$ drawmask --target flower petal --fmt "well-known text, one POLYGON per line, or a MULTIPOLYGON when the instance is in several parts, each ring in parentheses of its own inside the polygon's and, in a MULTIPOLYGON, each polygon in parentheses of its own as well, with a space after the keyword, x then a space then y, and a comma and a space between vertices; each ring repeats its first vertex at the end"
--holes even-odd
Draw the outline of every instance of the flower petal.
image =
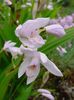
POLYGON ((38 53, 37 52, 37 49, 27 48, 22 45, 20 47, 21 51, 25 56, 26 57, 31 57, 32 58, 34 54, 38 53))
POLYGON ((65 17, 65 20, 68 25, 71 25, 73 23, 73 19, 72 16, 69 15, 65 17))
POLYGON ((44 27, 49 24, 50 18, 37 18, 36 20, 35 18, 36 24, 35 23, 36 27, 35 28, 37 29, 43 27, 44 27))
POLYGON ((4 50, 8 51, 10 47, 14 47, 16 44, 16 43, 11 41, 11 40, 7 41, 6 41, 4 45, 3 50, 4 50))
POLYGON ((29 39, 30 43, 34 45, 35 48, 38 48, 45 44, 45 40, 43 40, 43 38, 39 35, 38 35, 34 36, 34 37, 29 39))
POLYGON ((42 95, 50 99, 50 100, 54 100, 54 96, 53 98, 52 94, 48 94, 42 93, 42 95))
POLYGON ((18 38, 19 36, 20 31, 21 33, 22 25, 21 24, 16 28, 15 33, 18 38))
POLYGON ((23 45, 26 46, 30 48, 35 48, 35 47, 28 39, 22 38, 21 37, 19 38, 23 45))
POLYGON ((25 58, 23 62, 21 64, 19 68, 18 74, 18 78, 19 78, 25 73, 26 69, 27 68, 29 64, 31 59, 29 58, 25 58))
POLYGON ((40 52, 39 51, 41 62, 45 67, 48 71, 57 76, 63 76, 61 72, 53 62, 48 59, 46 55, 40 52))
POLYGON ((50 94, 50 92, 48 90, 44 89, 38 89, 38 92, 43 93, 50 94))
POLYGON ((32 49, 37 48, 38 48, 45 44, 45 40, 43 40, 43 38, 39 35, 35 35, 35 36, 28 38, 29 39, 19 37, 19 38, 23 45, 29 47, 30 48, 34 48, 32 49))
MULTIPOLYGON (((40 71, 40 65, 37 65, 33 71, 32 69, 32 76, 31 73, 30 74, 31 76, 28 76, 27 79, 27 84, 29 84, 34 81, 37 77, 40 71)), ((28 71, 30 71, 29 69, 28 71)))
POLYGON ((50 100, 54 100, 54 98, 50 91, 49 91, 45 89, 38 89, 38 92, 42 93, 40 94, 42 95, 50 99, 50 100))
POLYGON ((8 52, 10 52, 13 58, 16 59, 18 55, 22 55, 23 54, 20 49, 21 48, 15 47, 10 47, 8 52))

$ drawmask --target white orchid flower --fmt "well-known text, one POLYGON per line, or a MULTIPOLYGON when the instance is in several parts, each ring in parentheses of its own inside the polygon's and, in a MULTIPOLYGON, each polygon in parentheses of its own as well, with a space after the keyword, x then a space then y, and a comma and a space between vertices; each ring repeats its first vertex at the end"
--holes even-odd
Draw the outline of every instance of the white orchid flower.
POLYGON ((37 48, 41 47, 45 42, 45 40, 43 40, 43 39, 39 34, 38 29, 39 31, 39 28, 46 26, 49 22, 49 18, 36 18, 38 19, 30 20, 26 21, 23 25, 20 25, 16 28, 15 33, 18 38, 19 36, 20 41, 22 42, 24 46, 29 46, 27 47, 35 48, 33 47, 37 48))
POLYGON ((41 95, 46 97, 50 100, 54 100, 54 96, 51 94, 52 93, 45 89, 38 89, 38 92, 42 94, 41 95))
POLYGON ((7 41, 6 41, 4 45, 3 50, 11 53, 13 59, 14 58, 15 59, 19 56, 17 55, 22 55, 22 53, 20 49, 21 48, 15 47, 16 43, 15 42, 7 41))
POLYGON ((58 51, 60 56, 62 56, 67 53, 66 49, 61 46, 59 46, 58 48, 57 46, 57 51, 58 51))
POLYGON ((5 3, 10 6, 11 4, 12 6, 12 4, 11 0, 4 0, 5 3))
POLYGON ((50 34, 57 35, 55 36, 61 37, 65 35, 65 33, 64 29, 61 25, 57 24, 53 24, 55 25, 46 26, 45 28, 47 33, 48 32, 50 34))
POLYGON ((25 72, 27 76, 27 84, 29 84, 34 81, 37 77, 40 71, 40 63, 45 66, 46 69, 53 74, 57 76, 63 76, 61 72, 52 61, 50 61, 44 53, 38 52, 36 51, 38 50, 29 49, 31 48, 26 48, 22 46, 20 48, 23 53, 24 53, 25 57, 19 68, 18 75, 19 79, 25 72))

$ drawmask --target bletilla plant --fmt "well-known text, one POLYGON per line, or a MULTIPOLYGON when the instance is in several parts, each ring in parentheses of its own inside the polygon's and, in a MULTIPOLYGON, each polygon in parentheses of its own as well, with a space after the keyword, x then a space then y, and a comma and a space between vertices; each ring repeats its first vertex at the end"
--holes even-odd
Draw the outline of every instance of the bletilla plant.
POLYGON ((19 25, 16 29, 15 32, 16 36, 17 36, 24 46, 27 46, 31 48, 38 48, 42 46, 44 43, 45 45, 45 40, 43 40, 41 36, 39 34, 39 29, 42 27, 46 26, 49 22, 50 21, 49 18, 36 18, 38 19, 30 20, 26 21, 23 25, 19 25))
POLYGON ((10 41, 6 42, 5 43, 3 50, 7 50, 6 51, 11 53, 13 58, 17 58, 19 54, 20 56, 23 55, 24 55, 23 61, 20 66, 19 68, 18 75, 19 78, 25 73, 27 77, 27 84, 29 84, 34 81, 37 77, 40 71, 40 62, 48 71, 57 76, 63 76, 61 72, 53 62, 49 60, 45 54, 39 51, 38 52, 38 48, 39 48, 45 44, 45 40, 41 37, 39 33, 40 33, 40 28, 42 28, 47 32, 55 35, 61 37, 66 34, 65 33, 65 32, 62 26, 58 25, 59 24, 47 26, 49 23, 50 19, 48 18, 36 18, 38 19, 30 20, 26 21, 23 25, 20 25, 16 28, 15 33, 17 37, 18 37, 22 44, 21 45, 18 49, 18 47, 15 47, 15 45, 16 43, 10 41))

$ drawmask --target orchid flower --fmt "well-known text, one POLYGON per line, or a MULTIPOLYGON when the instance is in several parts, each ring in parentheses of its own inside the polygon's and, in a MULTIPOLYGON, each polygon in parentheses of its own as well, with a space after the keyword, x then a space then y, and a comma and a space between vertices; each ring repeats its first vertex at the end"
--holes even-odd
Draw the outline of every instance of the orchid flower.
POLYGON ((55 25, 46 26, 45 28, 47 33, 48 32, 50 34, 57 35, 55 36, 61 37, 65 35, 65 33, 64 29, 61 25, 57 24, 53 24, 55 25))
POLYGON ((18 75, 19 79, 25 72, 27 76, 27 84, 29 84, 34 81, 37 77, 40 71, 40 63, 44 66, 45 66, 46 69, 53 74, 57 76, 63 76, 61 72, 53 62, 49 60, 45 54, 37 51, 38 50, 34 50, 30 48, 26 48, 22 45, 20 48, 24 55, 25 56, 22 63, 21 64, 19 68, 18 75))
POLYGON ((9 48, 13 47, 17 44, 15 42, 11 42, 11 40, 7 41, 6 41, 4 45, 3 50, 9 51, 9 48))
POLYGON ((38 48, 42 46, 44 43, 45 45, 45 40, 43 40, 43 39, 39 34, 38 30, 42 27, 46 26, 49 22, 49 18, 36 18, 38 19, 30 20, 26 21, 23 25, 20 25, 16 28, 15 33, 17 37, 19 37, 20 40, 24 46, 27 46, 31 48, 38 48))
POLYGON ((66 53, 67 53, 66 49, 61 46, 59 46, 58 48, 57 46, 57 51, 58 51, 60 56, 62 56, 66 53))
POLYGON ((4 0, 4 1, 8 6, 12 5, 12 2, 9 0, 4 0))
MULTIPOLYGON (((40 28, 45 26, 49 23, 50 19, 48 18, 36 18, 38 19, 30 20, 26 21, 23 25, 20 25, 16 28, 15 33, 17 37, 29 37, 31 34, 40 28)), ((35 34, 36 33, 34 33, 34 34, 35 34)))
POLYGON ((54 97, 53 96, 48 90, 44 89, 38 89, 38 92, 42 94, 41 95, 46 97, 50 100, 54 100, 54 97))
POLYGON ((3 50, 11 53, 12 57, 12 58, 16 59, 18 55, 22 55, 22 53, 20 49, 21 48, 15 47, 16 43, 14 43, 16 42, 6 41, 4 45, 3 50))
POLYGON ((68 25, 72 25, 73 21, 73 20, 72 16, 69 15, 65 17, 65 20, 68 25))
POLYGON ((52 1, 48 4, 47 8, 50 10, 51 10, 55 9, 53 7, 53 2, 52 1))

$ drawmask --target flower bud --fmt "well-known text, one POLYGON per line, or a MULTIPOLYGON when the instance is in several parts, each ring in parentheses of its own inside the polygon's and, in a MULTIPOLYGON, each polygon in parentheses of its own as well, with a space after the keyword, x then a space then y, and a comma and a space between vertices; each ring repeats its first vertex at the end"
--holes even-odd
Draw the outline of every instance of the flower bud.
POLYGON ((45 27, 47 33, 48 32, 50 34, 57 35, 55 36, 62 37, 64 34, 65 36, 65 32, 64 29, 61 25, 57 24, 53 24, 55 25, 52 25, 45 27))

